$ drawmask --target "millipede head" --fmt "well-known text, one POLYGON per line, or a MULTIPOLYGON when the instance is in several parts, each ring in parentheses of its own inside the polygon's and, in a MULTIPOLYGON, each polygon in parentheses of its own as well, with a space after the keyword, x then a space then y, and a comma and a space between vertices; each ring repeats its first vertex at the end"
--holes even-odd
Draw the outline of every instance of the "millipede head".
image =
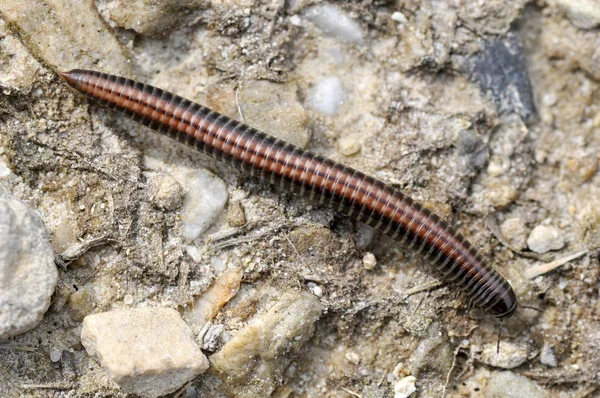
POLYGON ((508 319, 514 315, 518 307, 518 301, 515 293, 511 286, 504 291, 495 304, 490 307, 487 311, 492 315, 497 318, 501 320, 508 319))

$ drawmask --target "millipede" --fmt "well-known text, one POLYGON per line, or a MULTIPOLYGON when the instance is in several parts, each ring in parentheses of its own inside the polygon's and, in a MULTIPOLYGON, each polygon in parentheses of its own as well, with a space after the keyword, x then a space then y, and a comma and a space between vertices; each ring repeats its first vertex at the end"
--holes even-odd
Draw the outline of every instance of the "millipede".
POLYGON ((60 74, 70 86, 95 101, 117 111, 146 126, 235 168, 295 194, 299 194, 373 227, 421 256, 447 281, 460 289, 477 305, 489 314, 501 320, 509 318, 517 311, 518 303, 514 290, 508 281, 489 265, 471 243, 434 213, 398 190, 361 172, 271 136, 201 105, 161 89, 125 78, 90 70, 77 69, 60 74))

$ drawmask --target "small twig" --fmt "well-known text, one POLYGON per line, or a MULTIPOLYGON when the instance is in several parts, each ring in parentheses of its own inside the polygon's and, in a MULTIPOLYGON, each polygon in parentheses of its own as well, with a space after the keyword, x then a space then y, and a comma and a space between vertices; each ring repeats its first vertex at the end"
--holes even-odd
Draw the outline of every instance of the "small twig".
POLYGON ((173 398, 179 398, 183 396, 187 389, 194 381, 194 379, 192 379, 179 389, 175 394, 173 398))
POLYGON ((362 398, 363 397, 359 394, 353 391, 343 387, 341 387, 341 389, 349 394, 358 398, 362 398))
POLYGON ((532 252, 528 252, 522 251, 516 248, 506 241, 503 237, 500 228, 497 223, 493 215, 489 215, 486 219, 486 226, 494 236, 502 245, 506 247, 513 252, 523 257, 532 258, 541 261, 548 261, 548 257, 532 252))
POLYGON ((117 243, 117 241, 109 236, 103 236, 101 237, 88 239, 82 242, 77 242, 73 244, 66 249, 59 255, 57 257, 57 261, 60 265, 65 266, 71 262, 79 258, 88 251, 93 248, 96 247, 111 243, 117 243))
POLYGON ((0 349, 10 350, 13 349, 19 351, 30 352, 34 353, 37 352, 37 348, 28 346, 17 345, 13 345, 11 344, 9 345, 0 345, 0 349))
POLYGON ((451 374, 455 367, 457 357, 460 352, 461 348, 462 350, 464 348, 461 342, 456 348, 454 352, 453 359, 451 366, 448 372, 446 377, 446 381, 443 387, 442 394, 442 398, 445 398, 447 386, 449 385, 450 381, 451 374))
POLYGON ((238 112, 240 117, 240 121, 243 123, 245 123, 245 119, 241 106, 239 102, 238 94, 240 89, 239 84, 237 85, 235 92, 235 99, 238 112))
POLYGON ((304 260, 303 258, 298 251, 295 246, 289 238, 286 233, 283 233, 284 238, 285 238, 292 247, 294 251, 303 264, 306 268, 309 268, 307 264, 304 260))
POLYGON ((24 389, 47 389, 68 390, 73 389, 73 384, 68 382, 53 382, 55 383, 35 384, 23 384, 20 386, 24 389))
POLYGON ((588 253, 588 249, 572 254, 566 256, 548 263, 542 264, 535 266, 531 267, 524 271, 523 276, 527 279, 533 279, 539 276, 547 273, 567 263, 584 255, 588 253))
POLYGON ((409 297, 413 295, 421 292, 434 290, 444 285, 444 283, 439 281, 434 281, 432 282, 418 286, 414 288, 407 290, 404 296, 403 295, 403 300, 405 300, 409 297))

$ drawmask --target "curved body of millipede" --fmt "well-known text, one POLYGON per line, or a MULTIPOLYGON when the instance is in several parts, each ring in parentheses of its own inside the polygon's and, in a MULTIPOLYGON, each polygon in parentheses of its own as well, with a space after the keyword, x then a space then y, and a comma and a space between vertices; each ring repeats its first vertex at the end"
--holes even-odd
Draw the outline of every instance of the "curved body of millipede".
POLYGON ((120 77, 88 70, 72 70, 61 75, 69 85, 95 101, 121 112, 140 123, 229 165, 291 192, 300 194, 374 227, 422 256, 447 280, 465 292, 473 302, 498 319, 510 318, 517 310, 517 298, 509 282, 488 265, 477 251, 465 238, 428 210, 399 191, 365 174, 287 143, 190 101, 157 88, 120 77))

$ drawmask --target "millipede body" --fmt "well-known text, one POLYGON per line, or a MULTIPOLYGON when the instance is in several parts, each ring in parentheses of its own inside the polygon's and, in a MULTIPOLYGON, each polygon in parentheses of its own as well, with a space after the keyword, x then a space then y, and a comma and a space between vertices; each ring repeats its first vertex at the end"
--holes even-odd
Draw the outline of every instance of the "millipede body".
POLYGON ((481 254, 461 235, 430 211, 399 191, 363 173, 285 142, 188 100, 155 87, 124 78, 89 70, 73 70, 60 74, 69 85, 94 100, 117 111, 146 126, 244 172, 257 177, 283 189, 308 197, 375 228, 422 256, 447 280, 465 292, 473 302, 498 319, 510 318, 517 310, 517 298, 509 282, 485 262, 481 254))

